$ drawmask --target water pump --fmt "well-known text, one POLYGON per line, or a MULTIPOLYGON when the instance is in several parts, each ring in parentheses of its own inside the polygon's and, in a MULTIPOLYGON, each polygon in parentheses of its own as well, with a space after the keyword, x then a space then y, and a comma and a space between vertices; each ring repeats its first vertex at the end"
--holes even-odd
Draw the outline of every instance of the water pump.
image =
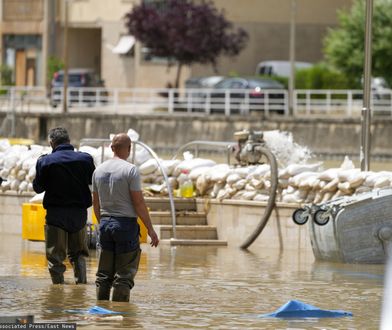
POLYGON ((244 166, 248 165, 259 164, 261 163, 261 159, 266 146, 263 137, 263 132, 244 129, 245 130, 239 131, 234 133, 234 138, 238 141, 238 145, 233 148, 234 155, 239 164, 244 166))

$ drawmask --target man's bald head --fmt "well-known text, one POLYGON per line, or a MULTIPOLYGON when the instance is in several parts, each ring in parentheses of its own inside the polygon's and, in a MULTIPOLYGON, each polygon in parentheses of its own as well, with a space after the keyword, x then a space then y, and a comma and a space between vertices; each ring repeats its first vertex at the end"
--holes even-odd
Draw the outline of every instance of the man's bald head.
POLYGON ((111 146, 112 150, 116 156, 123 159, 127 159, 129 157, 131 145, 131 140, 127 134, 125 133, 119 133, 114 136, 112 140, 111 146))

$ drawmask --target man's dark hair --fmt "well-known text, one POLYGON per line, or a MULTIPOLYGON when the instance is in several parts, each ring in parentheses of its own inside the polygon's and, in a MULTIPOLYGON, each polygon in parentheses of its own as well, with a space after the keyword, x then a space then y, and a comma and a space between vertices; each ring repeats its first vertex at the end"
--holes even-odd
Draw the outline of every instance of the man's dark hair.
POLYGON ((70 140, 69 135, 66 129, 62 127, 57 127, 50 130, 48 136, 49 141, 55 146, 57 146, 61 144, 65 144, 70 143, 70 140))

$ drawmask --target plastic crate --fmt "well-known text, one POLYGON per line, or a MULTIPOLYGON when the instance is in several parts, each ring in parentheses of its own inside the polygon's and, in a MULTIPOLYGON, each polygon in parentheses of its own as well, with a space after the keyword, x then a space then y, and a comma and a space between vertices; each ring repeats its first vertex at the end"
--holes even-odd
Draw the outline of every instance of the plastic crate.
MULTIPOLYGON (((28 203, 22 203, 22 238, 27 240, 36 241, 45 241, 44 229, 46 212, 42 204, 28 203)), ((140 228, 140 243, 147 243, 147 229, 138 217, 138 221, 140 228)), ((90 232, 94 232, 97 220, 93 211, 92 213, 92 218, 90 232)))

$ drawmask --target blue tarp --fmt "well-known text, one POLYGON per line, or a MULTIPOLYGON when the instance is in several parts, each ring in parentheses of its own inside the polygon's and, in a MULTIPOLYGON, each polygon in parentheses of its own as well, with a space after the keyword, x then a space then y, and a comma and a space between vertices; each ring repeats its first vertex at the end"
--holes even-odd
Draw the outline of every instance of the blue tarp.
POLYGON ((265 317, 288 318, 330 318, 341 317, 352 316, 351 312, 340 310, 323 310, 311 305, 295 300, 290 300, 284 305, 272 313, 259 315, 258 317, 265 317))
POLYGON ((98 306, 94 306, 89 309, 85 310, 66 310, 66 312, 73 313, 83 314, 100 315, 106 315, 121 314, 120 312, 112 311, 98 306))

